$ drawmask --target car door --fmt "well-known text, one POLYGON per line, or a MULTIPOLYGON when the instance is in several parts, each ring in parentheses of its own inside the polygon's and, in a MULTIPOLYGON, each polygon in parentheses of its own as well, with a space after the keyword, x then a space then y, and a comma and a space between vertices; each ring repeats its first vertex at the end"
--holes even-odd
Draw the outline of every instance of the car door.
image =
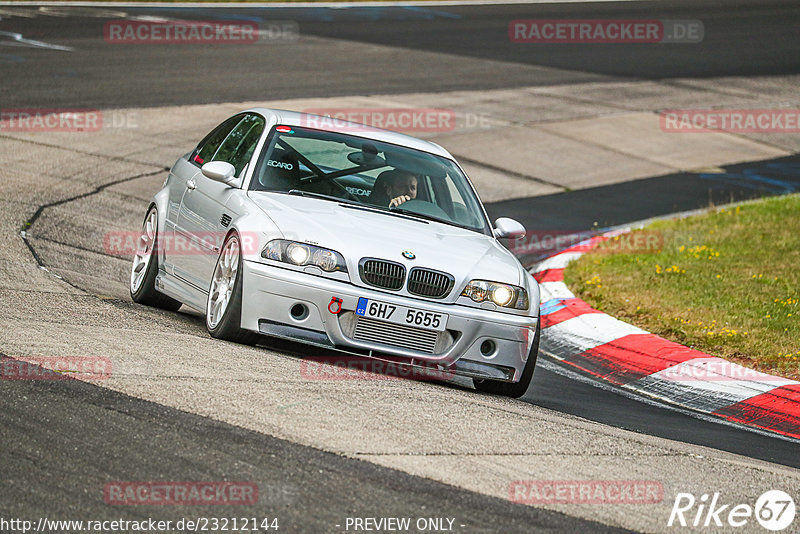
MULTIPOLYGON (((202 290, 207 290, 218 256, 231 221, 239 214, 226 207, 232 195, 241 194, 240 189, 210 179, 199 173, 187 184, 181 203, 176 230, 176 245, 185 243, 186 249, 175 256, 175 274, 202 290)), ((236 177, 242 177, 264 128, 265 120, 257 114, 245 114, 239 116, 233 127, 226 133, 223 140, 217 145, 217 135, 209 142, 209 146, 203 146, 192 158, 196 164, 201 165, 210 161, 223 161, 233 164, 236 177)))
POLYGON ((168 181, 169 186, 166 210, 164 218, 164 226, 161 232, 163 239, 159 235, 160 261, 165 271, 171 274, 174 272, 174 246, 173 248, 181 202, 186 190, 186 185, 189 180, 195 179, 199 171, 199 167, 190 163, 188 155, 178 160, 170 170, 168 181))
POLYGON ((167 183, 169 184, 166 211, 164 215, 164 227, 160 230, 163 237, 160 241, 160 262, 164 269, 170 274, 174 273, 173 264, 176 250, 173 246, 181 203, 187 188, 187 183, 191 180, 196 180, 200 170, 199 162, 203 159, 198 155, 204 147, 207 153, 213 146, 213 154, 233 127, 238 123, 241 118, 237 117, 224 122, 209 133, 197 146, 193 151, 177 160, 170 170, 167 183))
POLYGON ((169 202, 168 218, 165 230, 167 239, 164 240, 163 250, 164 264, 167 271, 184 280, 190 281, 186 268, 185 256, 190 243, 194 243, 191 239, 192 231, 181 225, 180 213, 186 193, 194 190, 201 174, 200 169, 203 162, 211 159, 232 129, 241 121, 243 116, 239 115, 228 119, 219 125, 207 135, 203 139, 192 152, 182 159, 174 166, 173 173, 176 179, 171 190, 169 202))

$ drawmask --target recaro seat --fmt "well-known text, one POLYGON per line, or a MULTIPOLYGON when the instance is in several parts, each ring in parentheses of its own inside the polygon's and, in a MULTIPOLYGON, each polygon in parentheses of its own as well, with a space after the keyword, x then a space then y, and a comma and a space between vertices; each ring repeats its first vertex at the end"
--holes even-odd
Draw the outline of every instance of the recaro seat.
POLYGON ((300 188, 300 179, 303 174, 299 167, 299 161, 295 155, 284 149, 276 148, 273 152, 271 158, 265 164, 262 172, 259 178, 260 185, 269 190, 290 191, 288 190, 300 188), (274 162, 278 165, 270 165, 270 162, 274 162))

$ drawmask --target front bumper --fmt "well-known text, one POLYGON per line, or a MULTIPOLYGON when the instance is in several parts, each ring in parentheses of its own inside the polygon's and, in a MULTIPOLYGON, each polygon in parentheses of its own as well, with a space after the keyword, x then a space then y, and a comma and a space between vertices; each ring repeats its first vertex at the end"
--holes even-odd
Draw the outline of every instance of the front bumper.
POLYGON ((534 340, 538 318, 511 314, 400 296, 357 286, 345 282, 252 261, 244 261, 241 324, 243 329, 329 347, 371 357, 419 367, 433 368, 464 376, 510 381, 519 381, 534 340), (425 351, 378 342, 353 339, 353 323, 360 319, 354 313, 359 296, 394 305, 447 314, 446 333, 439 335, 435 347, 425 351), (329 306, 334 298, 341 299, 341 309, 336 313, 338 306, 329 306), (494 348, 486 352, 487 345, 494 348))

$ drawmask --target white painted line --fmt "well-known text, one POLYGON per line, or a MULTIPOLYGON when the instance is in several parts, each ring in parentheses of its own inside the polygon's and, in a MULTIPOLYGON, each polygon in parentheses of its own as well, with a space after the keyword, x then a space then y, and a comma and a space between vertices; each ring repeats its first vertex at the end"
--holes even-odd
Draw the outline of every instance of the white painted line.
POLYGON ((745 367, 721 358, 708 357, 691 359, 661 371, 653 375, 668 381, 695 382, 700 379, 716 383, 724 383, 737 382, 741 384, 750 384, 762 393, 777 386, 783 386, 797 384, 799 382, 786 378, 762 373, 750 368, 745 367))
POLYGON ((655 397, 672 399, 671 401, 693 409, 709 412, 731 405, 768 392, 778 387, 797 383, 796 381, 755 371, 720 358, 707 357, 689 360, 663 370, 623 386, 655 397))
POLYGON ((550 269, 563 269, 572 261, 577 259, 583 255, 583 252, 570 252, 566 253, 561 253, 546 259, 540 263, 536 265, 535 269, 530 272, 535 273, 550 269))
POLYGON ((780 387, 776 384, 769 386, 750 387, 750 383, 739 381, 728 381, 724 382, 706 381, 679 382, 674 380, 665 380, 656 373, 622 386, 623 388, 666 401, 687 408, 711 414, 718 410, 735 404, 780 387))
MULTIPOLYGON (((12 45, 23 46, 27 46, 33 48, 40 48, 63 51, 73 51, 73 47, 62 46, 24 38, 22 34, 12 32, 0 31, 0 37, 9 37, 12 45)), ((0 40, 0 45, 9 44, 1 39, 0 40)))
POLYGON ((602 313, 592 313, 571 318, 546 329, 547 335, 551 339, 555 337, 565 341, 571 347, 578 352, 583 352, 632 334, 649 334, 646 331, 602 313))
POLYGON ((539 284, 540 292, 540 302, 545 302, 554 299, 561 299, 574 298, 574 295, 563 282, 543 282, 539 284))
POLYGON ((643 392, 629 391, 581 374, 557 362, 561 359, 543 349, 537 362, 537 367, 579 382, 591 385, 602 390, 612 392, 628 399, 648 405, 676 412, 704 421, 731 427, 761 435, 794 443, 800 443, 798 439, 751 426, 745 425, 676 405, 668 398, 656 398, 643 392), (550 361, 540 356, 555 360, 550 361))

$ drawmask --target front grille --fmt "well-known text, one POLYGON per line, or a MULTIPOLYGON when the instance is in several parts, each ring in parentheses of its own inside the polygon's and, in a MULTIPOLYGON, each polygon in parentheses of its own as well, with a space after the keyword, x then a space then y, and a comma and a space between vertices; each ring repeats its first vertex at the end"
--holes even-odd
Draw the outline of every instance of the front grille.
POLYGON ((449 274, 422 268, 415 268, 409 272, 408 289, 409 293, 423 297, 436 298, 444 298, 450 291, 454 284, 454 278, 449 274))
POLYGON ((405 267, 401 264, 384 260, 365 258, 359 262, 360 276, 365 283, 372 286, 390 290, 398 290, 403 287, 405 276, 405 267))
POLYGON ((378 343, 401 348, 433 354, 435 350, 439 332, 396 324, 359 316, 353 334, 353 339, 366 342, 378 343))

